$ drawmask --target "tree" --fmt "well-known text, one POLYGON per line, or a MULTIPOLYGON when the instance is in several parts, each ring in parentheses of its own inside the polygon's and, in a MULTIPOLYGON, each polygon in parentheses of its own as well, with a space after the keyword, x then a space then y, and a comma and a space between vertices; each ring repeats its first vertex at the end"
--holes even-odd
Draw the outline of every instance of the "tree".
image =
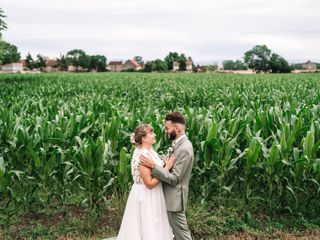
POLYGON ((135 56, 134 59, 139 65, 143 65, 144 61, 143 63, 143 60, 141 56, 135 56))
POLYGON ((291 69, 288 62, 282 57, 279 55, 275 53, 273 53, 270 58, 270 64, 269 62, 270 69, 272 73, 290 73, 291 71, 291 69))
POLYGON ((153 71, 167 71, 168 69, 168 68, 165 62, 160 59, 156 59, 154 62, 153 69, 153 71))
POLYGON ((76 49, 69 51, 67 54, 68 60, 72 65, 76 67, 76 71, 78 71, 80 66, 82 69, 86 69, 89 68, 90 62, 90 57, 86 55, 86 54, 83 50, 77 49, 76 49))
POLYGON ((214 64, 211 65, 211 64, 203 66, 202 67, 203 71, 206 72, 213 72, 217 70, 218 68, 218 66, 214 64))
POLYGON ((153 62, 151 61, 147 61, 144 67, 144 72, 152 72, 153 68, 153 62))
POLYGON ((292 70, 301 70, 302 68, 302 64, 296 63, 295 64, 291 64, 290 66, 292 70))
POLYGON ((40 72, 41 71, 45 70, 43 69, 46 68, 47 64, 46 65, 46 60, 42 55, 38 54, 37 57, 36 64, 36 68, 40 68, 40 72))
POLYGON ((105 56, 99 55, 92 55, 94 56, 90 56, 90 62, 89 69, 91 70, 93 69, 98 72, 106 71, 106 64, 107 60, 105 56))
POLYGON ((0 40, 0 65, 3 64, 5 64, 17 62, 19 61, 21 57, 16 46, 6 42, 0 40))
POLYGON ((236 60, 235 63, 235 69, 238 70, 247 70, 248 69, 247 65, 240 60, 236 60))
POLYGON ((153 61, 148 61, 145 65, 144 71, 147 72, 158 71, 162 72, 160 71, 168 71, 168 68, 165 62, 160 59, 157 59, 153 61))
POLYGON ((224 60, 222 64, 223 65, 223 69, 226 70, 235 70, 235 65, 234 61, 230 60, 224 60))
POLYGON ((179 60, 178 59, 179 65, 179 71, 186 71, 186 65, 187 59, 185 55, 186 54, 181 54, 179 60))
POLYGON ((0 7, 0 65, 5 64, 16 62, 20 60, 21 56, 16 46, 7 42, 1 40, 2 38, 2 31, 6 29, 7 29, 7 25, 5 21, 3 19, 7 16, 5 16, 3 11, 0 7))
POLYGON ((69 70, 68 69, 69 63, 67 56, 66 58, 65 55, 61 55, 60 58, 57 59, 58 66, 60 70, 65 71, 69 70))
POLYGON ((28 53, 28 55, 26 57, 26 67, 31 70, 36 67, 36 64, 30 53, 28 53))
POLYGON ((255 45, 252 50, 246 52, 244 56, 244 62, 247 64, 249 68, 253 69, 254 71, 258 73, 263 72, 268 72, 268 70, 270 70, 269 62, 270 64, 271 50, 265 45, 255 45))
POLYGON ((166 64, 169 70, 172 70, 173 68, 173 62, 175 61, 179 62, 180 58, 179 54, 176 52, 169 52, 169 54, 165 57, 164 61, 166 64))
POLYGON ((223 62, 223 69, 226 70, 247 70, 247 66, 240 60, 232 61, 234 60, 226 60, 224 61, 223 62))
POLYGON ((2 38, 2 31, 6 29, 7 29, 7 25, 5 21, 3 19, 7 17, 5 16, 3 11, 0 7, 0 41, 2 38))
POLYGON ((189 58, 191 61, 191 57, 187 58, 185 54, 183 54, 183 53, 179 55, 177 52, 169 52, 169 54, 165 57, 164 61, 166 64, 169 70, 172 70, 173 68, 173 62, 178 62, 179 64, 179 71, 186 71, 186 67, 187 61, 189 58))
POLYGON ((253 49, 245 53, 244 57, 244 61, 248 64, 249 68, 253 69, 256 73, 264 72, 279 73, 287 73, 291 72, 291 68, 288 63, 284 58, 268 49, 266 45, 256 45, 253 49))

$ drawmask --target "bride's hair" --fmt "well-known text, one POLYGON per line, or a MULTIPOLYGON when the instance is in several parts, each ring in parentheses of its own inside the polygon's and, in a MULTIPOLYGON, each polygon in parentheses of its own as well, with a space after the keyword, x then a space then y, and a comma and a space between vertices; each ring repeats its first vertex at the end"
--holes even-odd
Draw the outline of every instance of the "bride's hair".
POLYGON ((153 127, 149 124, 141 124, 134 130, 133 139, 132 139, 134 144, 137 146, 141 145, 142 143, 142 139, 147 136, 148 132, 153 132, 153 127))

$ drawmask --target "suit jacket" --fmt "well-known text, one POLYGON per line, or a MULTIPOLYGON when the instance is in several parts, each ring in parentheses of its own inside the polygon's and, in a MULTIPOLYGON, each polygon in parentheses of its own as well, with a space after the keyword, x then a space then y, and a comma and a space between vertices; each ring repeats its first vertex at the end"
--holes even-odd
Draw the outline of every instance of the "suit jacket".
POLYGON ((175 144, 174 147, 173 153, 176 157, 176 161, 171 171, 170 172, 165 169, 161 166, 157 165, 152 171, 152 175, 162 181, 163 190, 167 209, 167 211, 178 212, 185 211, 187 206, 189 186, 189 182, 191 175, 192 168, 194 157, 194 153, 192 144, 187 137, 184 137, 175 144))

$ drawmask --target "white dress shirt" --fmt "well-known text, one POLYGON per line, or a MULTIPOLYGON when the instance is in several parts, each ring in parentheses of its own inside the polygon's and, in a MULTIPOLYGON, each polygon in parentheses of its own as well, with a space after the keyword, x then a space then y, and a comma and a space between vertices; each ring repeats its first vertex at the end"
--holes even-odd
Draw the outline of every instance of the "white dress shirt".
POLYGON ((184 138, 185 136, 186 138, 186 134, 181 135, 178 139, 177 139, 173 141, 172 145, 173 147, 176 143, 177 145, 177 142, 184 138))

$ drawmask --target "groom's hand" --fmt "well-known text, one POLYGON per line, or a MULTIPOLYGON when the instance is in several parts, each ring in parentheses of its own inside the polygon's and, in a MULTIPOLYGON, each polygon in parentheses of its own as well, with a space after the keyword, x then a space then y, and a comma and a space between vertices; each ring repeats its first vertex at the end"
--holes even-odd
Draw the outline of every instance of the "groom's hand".
POLYGON ((156 165, 154 161, 153 160, 146 157, 142 155, 140 157, 139 156, 140 164, 146 167, 153 169, 156 165))

